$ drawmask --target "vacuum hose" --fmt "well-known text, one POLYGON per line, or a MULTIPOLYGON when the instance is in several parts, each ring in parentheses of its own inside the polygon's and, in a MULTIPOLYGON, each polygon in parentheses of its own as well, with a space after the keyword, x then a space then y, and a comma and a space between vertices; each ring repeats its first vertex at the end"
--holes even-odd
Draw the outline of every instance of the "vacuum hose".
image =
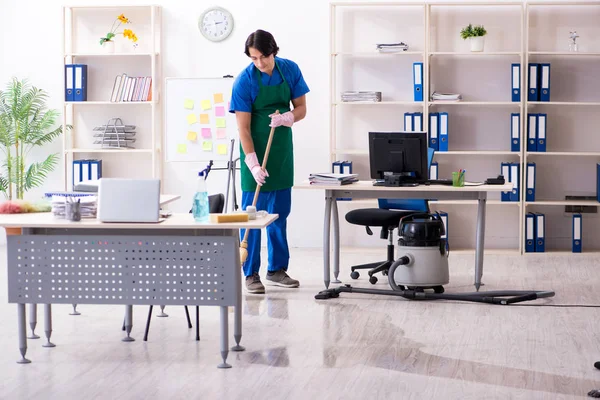
MULTIPOLYGON (((556 294, 552 291, 538 291, 530 290, 524 291, 512 290, 479 292, 471 292, 454 294, 442 293, 430 293, 412 290, 402 290, 396 283, 394 278, 396 269, 400 266, 409 264, 411 261, 410 257, 405 255, 394 262, 390 267, 388 273, 388 280, 389 284, 393 290, 390 294, 410 299, 423 300, 451 300, 475 302, 505 305, 542 298, 552 297, 556 294)), ((362 289, 357 290, 353 288, 353 292, 362 291, 362 289)))

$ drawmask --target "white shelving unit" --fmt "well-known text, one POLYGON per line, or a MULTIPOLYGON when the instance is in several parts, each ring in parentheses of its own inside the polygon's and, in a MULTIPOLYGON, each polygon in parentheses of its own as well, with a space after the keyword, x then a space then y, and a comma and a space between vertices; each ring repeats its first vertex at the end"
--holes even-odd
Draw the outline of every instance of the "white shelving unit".
MULTIPOLYGON (((529 152, 524 149, 524 166, 529 162, 536 162, 536 197, 534 202, 524 201, 523 218, 527 212, 538 212, 546 215, 546 252, 571 252, 572 234, 572 213, 565 211, 565 206, 593 206, 598 210, 599 203, 595 200, 565 200, 566 196, 596 196, 596 163, 600 163, 600 141, 595 128, 600 124, 599 112, 600 98, 597 75, 600 68, 600 24, 600 2, 554 1, 531 1, 526 4, 526 66, 531 62, 551 63, 550 102, 529 101, 526 94, 524 99, 527 112, 547 113, 546 152, 529 152), (581 36, 577 39, 579 52, 568 51, 569 31, 575 31, 581 36)), ((597 234, 598 213, 582 213, 582 233, 583 253, 600 252, 600 241, 597 234)), ((530 71, 526 68, 527 79, 530 71)))
MULTIPOLYGON (((450 178, 451 171, 466 168, 468 180, 481 180, 500 174, 500 162, 507 161, 523 163, 523 151, 510 152, 510 114, 516 112, 521 114, 521 133, 524 125, 524 101, 511 102, 511 63, 524 64, 524 20, 525 8, 522 2, 491 2, 419 3, 397 2, 381 3, 359 2, 355 3, 337 2, 331 4, 330 123, 330 161, 349 159, 353 161, 355 171, 364 179, 370 179, 367 136, 369 131, 403 131, 403 113, 408 112, 423 112, 423 129, 428 130, 429 112, 449 112, 449 152, 436 152, 434 160, 439 163, 439 178, 450 178), (471 53, 467 42, 459 38, 460 29, 469 23, 484 24, 488 30, 484 53, 471 53), (345 90, 376 90, 382 92, 382 103, 340 103, 340 93, 345 90), (424 102, 413 102, 412 62, 423 62, 424 102), (375 43, 406 42, 410 47, 408 52, 392 54, 376 53, 375 43), (462 93, 463 102, 433 102, 428 96, 434 91, 462 93), (483 85, 472 77, 472 68, 487 71, 480 75, 490 80, 483 85), (349 54, 353 57, 340 57, 349 54)), ((487 211, 486 251, 493 253, 520 253, 522 249, 522 202, 502 202, 499 197, 489 199, 487 211), (503 231, 492 228, 502 223, 507 224, 503 231)), ((475 249, 475 235, 476 201, 429 201, 434 209, 448 211, 453 249, 469 252, 475 249), (456 223, 464 218, 472 222, 456 223)), ((376 206, 376 201, 339 201, 342 212, 352 208, 376 206)), ((521 73, 521 88, 526 81, 521 73)))
POLYGON ((78 159, 102 159, 102 176, 111 177, 159 178, 162 174, 161 161, 161 71, 161 7, 154 5, 108 6, 63 6, 63 54, 64 64, 87 64, 87 101, 63 101, 63 129, 66 133, 63 137, 63 176, 64 190, 72 190, 72 161, 78 159), (107 123, 112 118, 121 118, 126 125, 136 125, 134 148, 128 149, 103 148, 98 144, 94 144, 93 128, 107 123), (151 90, 152 96, 150 101, 111 102, 110 98, 116 76, 125 73, 129 76, 151 76, 151 90), (121 35, 115 36, 115 51, 111 53, 104 52, 98 41, 110 30, 112 24, 121 13, 132 22, 121 25, 117 32, 122 32, 124 28, 130 29, 138 36, 138 45, 135 49, 132 42, 121 35), (71 124, 74 128, 69 132, 64 128, 71 124))

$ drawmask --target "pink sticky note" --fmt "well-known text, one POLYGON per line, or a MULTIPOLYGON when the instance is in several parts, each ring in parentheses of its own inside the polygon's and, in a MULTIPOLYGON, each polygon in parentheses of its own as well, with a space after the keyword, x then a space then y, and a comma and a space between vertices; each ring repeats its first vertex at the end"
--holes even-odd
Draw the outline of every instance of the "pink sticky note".
POLYGON ((219 106, 215 108, 215 115, 219 117, 221 117, 225 115, 225 111, 223 106, 219 106))
POLYGON ((227 136, 227 132, 225 128, 217 128, 216 135, 217 139, 225 139, 227 136))
POLYGON ((209 128, 202 128, 201 133, 202 137, 205 138, 211 138, 211 129, 209 128))

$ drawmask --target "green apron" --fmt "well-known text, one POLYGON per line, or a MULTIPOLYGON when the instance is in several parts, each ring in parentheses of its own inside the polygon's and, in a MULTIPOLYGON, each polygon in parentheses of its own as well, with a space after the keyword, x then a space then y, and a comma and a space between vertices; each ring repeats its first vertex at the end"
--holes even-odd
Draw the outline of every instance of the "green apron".
MULTIPOLYGON (((256 154, 261 166, 263 161, 271 128, 269 125, 271 121, 269 115, 278 110, 280 114, 290 111, 291 91, 279 66, 275 64, 283 80, 281 84, 273 86, 263 86, 260 70, 256 69, 258 75, 259 91, 252 107, 251 124, 250 130, 256 154)), ((266 169, 269 175, 260 190, 264 192, 292 188, 294 176, 292 131, 290 127, 279 126, 275 130, 267 162, 266 169)), ((254 192, 256 188, 256 182, 245 162, 245 155, 240 144, 241 190, 254 192)))

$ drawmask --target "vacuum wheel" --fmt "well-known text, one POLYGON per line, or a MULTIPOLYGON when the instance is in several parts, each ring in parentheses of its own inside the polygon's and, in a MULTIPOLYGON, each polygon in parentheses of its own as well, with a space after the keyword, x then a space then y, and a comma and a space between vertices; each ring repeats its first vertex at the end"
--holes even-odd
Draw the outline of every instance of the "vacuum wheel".
POLYGON ((434 288, 433 286, 434 293, 439 294, 445 293, 443 292, 445 291, 443 286, 435 286, 434 288))
POLYGON ((370 276, 369 278, 369 282, 372 284, 376 284, 378 280, 379 279, 375 276, 370 276))
POLYGON ((350 275, 352 279, 356 280, 357 279, 358 279, 360 275, 358 271, 352 271, 350 275))

